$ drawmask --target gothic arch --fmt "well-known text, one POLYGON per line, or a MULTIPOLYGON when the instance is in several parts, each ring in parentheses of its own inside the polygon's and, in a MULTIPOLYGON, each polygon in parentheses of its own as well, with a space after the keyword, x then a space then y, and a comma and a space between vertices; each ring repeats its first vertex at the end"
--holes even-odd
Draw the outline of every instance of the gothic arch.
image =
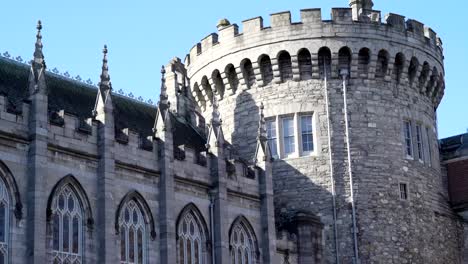
POLYGON ((7 189, 9 190, 9 194, 12 199, 12 204, 14 203, 15 208, 14 209, 14 214, 17 220, 21 220, 23 215, 22 212, 23 205, 22 204, 19 190, 16 181, 8 167, 7 167, 5 163, 0 160, 0 176, 3 180, 5 184, 7 189))
POLYGON ((258 241, 254 230, 247 218, 241 215, 240 214, 233 222, 230 227, 229 232, 229 241, 230 251, 231 251, 233 246, 232 243, 232 237, 233 233, 238 226, 239 226, 245 230, 251 237, 250 238, 252 241, 253 247, 252 252, 253 256, 253 263, 258 263, 258 261, 260 257, 260 253, 258 245, 258 241))
POLYGON ((209 248, 211 248, 211 242, 208 228, 203 216, 195 204, 191 203, 182 209, 177 219, 175 228, 176 234, 177 259, 178 259, 177 263, 179 263, 186 257, 185 253, 181 255, 179 253, 181 249, 184 249, 183 252, 189 252, 185 247, 186 244, 192 244, 191 248, 193 252, 199 252, 195 255, 201 260, 200 263, 210 263, 209 259, 211 255, 209 248), (190 229, 191 236, 188 231, 184 232, 184 226, 187 222, 188 218, 190 223, 190 228, 185 225, 185 229, 190 229), (195 220, 195 224, 196 228, 192 228, 193 221, 191 220, 195 220), (201 236, 196 238, 199 231, 201 236), (200 230, 194 232, 193 229, 197 230, 196 227, 200 230), (180 236, 181 231, 184 235, 180 236), (195 244, 199 244, 199 246, 194 246, 195 244), (180 244, 184 244, 183 248, 180 244))
POLYGON ((78 197, 84 212, 86 221, 88 228, 92 228, 94 224, 94 219, 92 215, 91 205, 84 189, 77 179, 73 175, 69 174, 58 181, 54 187, 53 187, 48 199, 46 212, 47 214, 47 222, 51 221, 52 211, 51 207, 55 196, 57 192, 64 186, 69 185, 74 192, 78 197))
POLYGON ((190 203, 184 207, 179 214, 176 223, 176 228, 178 227, 181 220, 187 213, 193 212, 193 213, 197 218, 202 226, 202 227, 204 234, 203 234, 208 242, 210 237, 209 234, 209 230, 205 220, 203 216, 197 206, 193 203, 190 203))
POLYGON ((134 190, 126 194, 122 199, 116 211, 115 218, 115 228, 117 235, 119 232, 119 216, 120 218, 122 208, 124 207, 127 202, 132 200, 136 202, 136 203, 140 209, 144 214, 143 214, 146 224, 149 226, 150 230, 150 235, 153 240, 156 238, 155 226, 154 219, 149 206, 146 201, 143 197, 138 191, 134 190))

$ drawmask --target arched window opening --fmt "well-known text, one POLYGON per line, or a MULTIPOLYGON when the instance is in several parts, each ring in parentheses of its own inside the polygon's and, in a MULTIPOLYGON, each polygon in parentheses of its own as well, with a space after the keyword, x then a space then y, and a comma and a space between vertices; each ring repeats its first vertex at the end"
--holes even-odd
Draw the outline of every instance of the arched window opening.
POLYGON ((310 52, 306 49, 303 49, 299 51, 298 56, 298 61, 300 77, 301 80, 307 80, 312 79, 312 67, 311 56, 310 52))
POLYGON ((359 51, 358 58, 358 70, 359 74, 364 75, 368 74, 368 69, 370 62, 370 50, 367 48, 363 48, 359 51))
POLYGON ((424 62, 423 65, 421 73, 419 77, 418 83, 419 81, 419 87, 422 88, 427 80, 427 79, 429 76, 430 67, 428 62, 424 62))
POLYGON ((342 70, 347 70, 349 77, 351 66, 351 52, 349 48, 348 47, 344 47, 339 50, 338 57, 340 75, 342 70))
POLYGON ((289 53, 285 51, 282 51, 278 56, 278 62, 280 74, 280 78, 281 82, 284 82, 292 79, 292 66, 291 57, 289 53))
POLYGON ((193 205, 189 205, 186 209, 184 209, 178 221, 177 232, 177 264, 207 264, 206 236, 207 238, 205 225, 200 213, 198 211, 193 205))
POLYGON ((52 214, 51 218, 52 222, 52 239, 51 262, 55 264, 68 263, 83 263, 83 240, 84 214, 82 202, 71 184, 66 184, 56 191, 50 207, 52 214))
POLYGON ((245 218, 241 217, 233 223, 230 233, 230 256, 231 260, 230 263, 235 264, 254 264, 257 256, 257 243, 255 235, 250 225, 245 218))
POLYGON ((396 83, 400 83, 402 74, 403 72, 405 61, 405 57, 402 53, 398 53, 395 58, 394 67, 393 71, 394 79, 398 82, 396 83))
POLYGON ((121 264, 127 264, 140 263, 142 264, 147 263, 146 248, 147 234, 147 230, 143 212, 135 200, 129 200, 121 209, 119 220, 120 244, 120 254, 121 264))
POLYGON ((419 62, 414 56, 411 60, 408 70, 409 80, 410 84, 414 84, 413 83, 416 77, 418 68, 419 66, 419 62))
POLYGON ((226 67, 225 72, 226 73, 228 80, 229 84, 232 90, 233 95, 236 91, 238 87, 239 82, 235 68, 232 64, 230 64, 226 67))
POLYGON ((241 65, 242 69, 243 77, 245 81, 247 88, 251 88, 254 85, 255 81, 255 75, 254 73, 252 64, 250 60, 249 59, 245 59, 241 65))
POLYGON ((220 98, 222 98, 224 97, 225 87, 220 72, 217 70, 215 70, 212 74, 212 79, 214 83, 215 87, 215 91, 217 95, 218 94, 220 98))
POLYGON ((270 84, 273 79, 273 72, 272 68, 271 61, 270 57, 266 55, 262 55, 259 61, 262 78, 264 85, 270 84))
POLYGON ((326 47, 323 47, 319 50, 318 55, 318 60, 320 75, 323 79, 324 78, 326 74, 327 78, 331 73, 331 53, 330 49, 326 47))
POLYGON ((432 74, 428 83, 426 91, 427 96, 431 96, 433 92, 434 89, 436 89, 436 87, 438 79, 438 71, 436 67, 433 67, 432 74))
POLYGON ((10 220, 10 194, 4 181, 3 178, 0 178, 0 263, 9 263, 9 244, 10 230, 9 226, 10 220))
MULTIPOLYGON (((207 77, 205 75, 202 79, 201 84, 203 89, 202 94, 204 90, 204 92, 206 95, 209 102, 210 104, 213 100, 213 93, 212 88, 209 82, 207 77)), ((206 99, 205 100, 206 102, 206 99)))
POLYGON ((444 78, 442 73, 440 73, 437 79, 437 84, 433 92, 431 97, 432 97, 433 100, 440 92, 443 88, 444 84, 444 78))
POLYGON ((204 99, 199 87, 198 83, 195 83, 193 87, 193 89, 192 94, 194 98, 198 101, 200 107, 205 107, 205 99, 204 99))
POLYGON ((378 55, 376 68, 376 72, 375 76, 378 78, 384 78, 386 75, 388 70, 389 56, 387 51, 383 50, 381 50, 378 55))

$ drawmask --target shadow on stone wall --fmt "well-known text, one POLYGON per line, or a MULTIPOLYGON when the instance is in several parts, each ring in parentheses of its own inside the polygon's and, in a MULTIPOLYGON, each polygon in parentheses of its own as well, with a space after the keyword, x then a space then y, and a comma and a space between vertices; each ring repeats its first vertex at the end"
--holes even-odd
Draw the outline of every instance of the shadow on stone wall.
MULTIPOLYGON (((319 261, 333 262, 334 255, 333 240, 333 214, 332 195, 329 190, 330 180, 327 155, 321 155, 317 157, 306 157, 284 160, 275 160, 273 164, 274 198, 275 207, 276 227, 278 231, 286 230, 297 235, 298 239, 309 240, 307 244, 301 243, 307 246, 304 250, 310 250, 304 263, 322 263, 319 261), (309 224, 314 225, 315 231, 320 228, 318 232, 306 232, 305 236, 298 233, 300 224, 299 215, 309 215, 309 224), (322 232, 323 227, 328 231, 322 232), (325 237, 323 241, 322 237, 323 233, 325 237), (322 256, 326 256, 322 261, 322 256)), ((259 120, 259 109, 260 101, 256 101, 248 91, 242 91, 236 99, 236 106, 234 112, 234 129, 231 135, 232 143, 236 150, 239 157, 250 160, 254 158, 257 139, 259 120)))

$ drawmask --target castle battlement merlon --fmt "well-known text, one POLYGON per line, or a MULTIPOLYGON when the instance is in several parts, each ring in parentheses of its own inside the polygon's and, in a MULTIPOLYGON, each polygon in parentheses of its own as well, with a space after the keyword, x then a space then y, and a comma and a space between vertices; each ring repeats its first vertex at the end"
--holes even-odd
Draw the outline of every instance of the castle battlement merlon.
MULTIPOLYGON (((414 43, 415 41, 429 49, 436 49, 442 59, 443 52, 441 40, 433 29, 416 20, 412 19, 405 20, 405 16, 390 13, 385 16, 385 23, 381 23, 381 12, 377 10, 369 10, 368 20, 361 20, 357 21, 353 20, 352 12, 352 8, 333 8, 331 11, 331 20, 323 20, 322 17, 321 9, 317 8, 300 10, 300 22, 292 22, 290 11, 279 12, 270 15, 270 26, 265 28, 262 17, 255 17, 242 21, 242 26, 243 30, 241 33, 237 24, 218 27, 218 33, 212 33, 193 46, 186 59, 186 65, 195 62, 199 56, 213 48, 231 47, 234 41, 239 42, 245 46, 249 45, 248 41, 256 41, 259 39, 266 39, 275 38, 288 27, 290 32, 297 32, 291 38, 298 37, 302 37, 300 33, 305 28, 315 30, 323 34, 323 37, 333 37, 335 32, 331 30, 324 31, 323 28, 328 26, 337 27, 336 31, 339 32, 338 27, 349 26, 354 27, 356 36, 364 34, 363 37, 369 37, 367 33, 370 26, 374 29, 376 25, 381 28, 382 32, 390 31, 399 34, 409 42, 414 43), (252 36, 258 34, 263 34, 261 38, 255 38, 251 40, 243 36, 252 36)), ((354 30, 348 30, 350 33, 354 30)))

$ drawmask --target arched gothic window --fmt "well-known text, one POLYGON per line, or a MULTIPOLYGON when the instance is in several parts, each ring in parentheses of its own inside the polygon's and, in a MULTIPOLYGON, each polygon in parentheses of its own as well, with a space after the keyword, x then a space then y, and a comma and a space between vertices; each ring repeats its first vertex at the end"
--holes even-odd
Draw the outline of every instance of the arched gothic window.
POLYGON ((231 228, 230 237, 230 256, 231 260, 230 263, 235 264, 252 264, 256 263, 257 256, 257 244, 255 236, 247 221, 243 218, 238 218, 240 219, 236 220, 231 228))
POLYGON ((69 263, 72 264, 79 264, 83 263, 83 238, 84 214, 81 202, 70 184, 66 184, 56 192, 51 204, 52 220, 52 243, 51 258, 53 264, 69 263))
POLYGON ((200 214, 196 212, 193 208, 187 208, 182 214, 178 222, 177 231, 177 252, 178 264, 206 264, 206 237, 203 219, 202 221, 200 214))
POLYGON ((146 249, 147 231, 144 216, 140 208, 134 200, 129 200, 121 210, 119 221, 120 243, 120 254, 121 264, 143 264, 147 263, 146 249))
POLYGON ((9 227, 10 213, 10 199, 9 192, 3 179, 0 179, 0 264, 8 263, 9 251, 9 239, 10 231, 9 227))

